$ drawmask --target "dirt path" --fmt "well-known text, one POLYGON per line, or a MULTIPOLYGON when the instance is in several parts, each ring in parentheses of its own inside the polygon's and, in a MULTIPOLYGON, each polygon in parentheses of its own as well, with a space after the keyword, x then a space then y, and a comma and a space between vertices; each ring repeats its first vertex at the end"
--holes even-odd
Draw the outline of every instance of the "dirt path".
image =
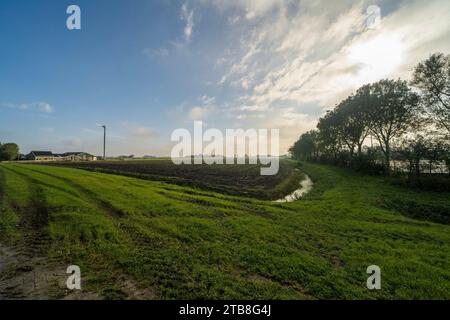
POLYGON ((58 283, 58 279, 62 279, 60 270, 52 270, 47 267, 47 262, 45 258, 36 258, 38 257, 28 258, 21 254, 18 248, 8 247, 0 245, 0 255, 1 259, 0 270, 0 299, 48 299, 52 297, 53 286, 58 283))
POLYGON ((8 268, 13 264, 17 262, 17 260, 15 256, 15 252, 4 246, 0 244, 0 300, 4 300, 8 298, 6 291, 8 287, 6 283, 2 281, 5 274, 8 268))

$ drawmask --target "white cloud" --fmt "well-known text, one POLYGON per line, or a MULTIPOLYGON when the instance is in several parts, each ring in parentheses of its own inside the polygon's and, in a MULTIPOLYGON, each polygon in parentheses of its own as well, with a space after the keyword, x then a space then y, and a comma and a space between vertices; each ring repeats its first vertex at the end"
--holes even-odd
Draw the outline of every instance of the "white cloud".
POLYGON ((205 95, 201 97, 201 102, 202 100, 203 104, 207 105, 211 105, 215 103, 216 99, 215 97, 210 97, 206 95, 205 95))
POLYGON ((191 42, 194 30, 195 23, 194 20, 194 9, 190 8, 186 2, 182 4, 180 11, 180 18, 184 23, 183 33, 181 38, 179 37, 176 39, 169 41, 167 47, 155 48, 145 48, 142 50, 142 54, 150 58, 157 57, 163 58, 169 56, 169 55, 173 49, 178 50, 182 50, 191 42))
POLYGON ((201 120, 206 120, 206 118, 211 116, 217 110, 216 103, 216 97, 212 97, 207 95, 202 95, 204 96, 199 97, 200 105, 195 105, 190 107, 185 103, 177 107, 175 111, 177 113, 184 113, 185 115, 184 119, 188 118, 188 119, 192 121, 201 120))
POLYGON ((238 108, 241 111, 266 111, 270 108, 266 105, 243 105, 238 108))
POLYGON ((188 3, 184 3, 181 8, 181 19, 185 22, 185 26, 183 31, 186 42, 190 42, 192 37, 194 25, 194 10, 189 8, 187 4, 188 3))
POLYGON ((192 121, 199 120, 204 120, 213 112, 215 108, 211 105, 206 105, 208 106, 200 106, 192 107, 189 111, 188 115, 189 119, 194 120, 192 121))
POLYGON ((35 102, 31 103, 22 103, 18 104, 12 103, 0 103, 0 106, 3 107, 15 109, 26 110, 36 110, 43 113, 52 113, 54 110, 52 106, 48 103, 44 102, 35 102))
POLYGON ((131 129, 133 136, 140 138, 147 139, 149 139, 157 137, 157 134, 151 128, 142 126, 138 126, 131 129))
POLYGON ((37 106, 39 110, 40 111, 46 113, 51 113, 53 112, 53 108, 50 104, 43 102, 41 102, 37 104, 37 106))
POLYGON ((227 20, 230 25, 233 25, 237 23, 242 19, 241 16, 237 15, 236 16, 232 16, 228 17, 228 19, 227 20))
POLYGON ((220 66, 224 65, 227 61, 228 60, 224 57, 219 57, 221 58, 218 58, 216 62, 216 66, 220 66))
POLYGON ((231 9, 239 9, 245 12, 246 19, 250 20, 268 13, 270 11, 288 2, 289 1, 283 0, 203 0, 199 2, 202 2, 212 4, 220 10, 225 11, 231 9))

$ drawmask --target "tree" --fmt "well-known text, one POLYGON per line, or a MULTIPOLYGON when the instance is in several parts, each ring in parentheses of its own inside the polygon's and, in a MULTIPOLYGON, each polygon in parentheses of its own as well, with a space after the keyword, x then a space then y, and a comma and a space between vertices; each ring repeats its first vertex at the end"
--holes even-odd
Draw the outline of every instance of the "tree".
POLYGON ((410 178, 414 175, 417 181, 419 182, 421 173, 425 171, 432 175, 434 168, 432 164, 445 162, 448 156, 449 150, 448 146, 442 138, 432 132, 423 132, 403 139, 402 143, 397 151, 399 155, 399 160, 403 160, 409 162, 409 172, 410 178))
POLYGON ((0 145, 0 161, 8 161, 15 160, 18 158, 19 152, 19 148, 17 144, 13 143, 5 143, 7 144, 0 145))
POLYGON ((350 113, 350 109, 352 104, 352 97, 350 97, 338 104, 332 114, 335 125, 335 133, 343 144, 348 150, 350 153, 350 157, 353 157, 359 136, 353 125, 350 113))
POLYGON ((413 127, 419 123, 419 96, 409 88, 406 81, 398 80, 390 80, 386 79, 370 85, 370 90, 367 102, 369 106, 370 128, 371 132, 377 139, 384 156, 384 161, 386 172, 390 173, 391 150, 391 146, 393 139, 398 138, 404 134, 408 129, 413 127))
POLYGON ((442 144, 442 151, 443 149, 442 155, 442 159, 446 164, 448 173, 450 176, 450 136, 445 139, 446 140, 441 140, 442 144))
POLYGON ((401 160, 407 160, 409 164, 409 168, 408 169, 410 178, 414 175, 418 181, 421 173, 421 167, 420 165, 421 161, 426 159, 431 149, 430 147, 430 143, 423 135, 419 135, 413 138, 404 139, 401 146, 398 151, 401 160))
POLYGON ((428 139, 428 149, 427 158, 429 165, 429 173, 432 174, 433 172, 433 164, 438 162, 443 161, 445 162, 446 158, 446 156, 448 153, 448 147, 445 143, 444 140, 437 136, 430 136, 428 139))
POLYGON ((362 149, 364 142, 368 136, 370 132, 371 120, 370 103, 371 99, 370 94, 370 85, 366 85, 357 90, 356 94, 352 97, 352 102, 349 108, 350 117, 354 131, 355 141, 357 145, 358 149, 358 157, 362 157, 362 149))
POLYGON ((420 89, 422 96, 422 101, 424 104, 426 109, 436 122, 439 127, 450 133, 450 55, 445 56, 443 53, 435 53, 426 60, 421 62, 416 66, 411 84, 420 89))
POLYGON ((337 120, 339 124, 337 127, 341 139, 348 148, 352 158, 357 147, 358 157, 361 158, 363 144, 369 133, 370 118, 368 110, 369 88, 367 85, 358 90, 356 94, 349 97, 340 103, 335 109, 337 120))
POLYGON ((338 154, 342 151, 342 143, 339 131, 339 118, 334 110, 326 113, 324 117, 320 118, 317 127, 319 131, 318 138, 318 142, 319 148, 323 154, 326 160, 331 160, 334 162, 336 162, 338 154))
POLYGON ((304 160, 310 160, 315 154, 317 150, 317 131, 312 130, 301 135, 300 139, 289 149, 290 152, 295 159, 304 160))

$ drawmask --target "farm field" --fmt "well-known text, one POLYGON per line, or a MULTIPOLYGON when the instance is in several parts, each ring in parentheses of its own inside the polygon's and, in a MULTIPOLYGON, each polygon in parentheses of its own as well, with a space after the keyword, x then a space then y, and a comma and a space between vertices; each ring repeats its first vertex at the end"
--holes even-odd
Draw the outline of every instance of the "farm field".
POLYGON ((294 161, 281 160, 278 174, 274 176, 261 176, 260 171, 260 165, 176 165, 169 159, 152 159, 150 160, 108 161, 74 162, 49 162, 43 164, 77 168, 95 171, 129 176, 149 180, 163 181, 183 186, 196 187, 230 195, 236 195, 268 200, 274 200, 279 199, 298 188, 300 181, 304 178, 301 173, 293 169, 298 165, 294 161))
MULTIPOLYGON (((450 299, 450 228, 449 224, 450 194, 412 190, 386 184, 383 178, 359 175, 344 169, 304 163, 299 167, 314 180, 314 189, 302 200, 281 204, 246 196, 226 195, 198 185, 181 185, 126 176, 65 167, 0 163, 0 297, 6 298, 131 299, 450 299), (66 267, 73 264, 81 266, 83 291, 71 293, 65 289, 66 267), (381 266, 382 290, 370 291, 366 288, 366 268, 371 265, 381 266)), ((248 190, 258 187, 258 183, 248 183, 248 190)), ((284 166, 297 167, 298 163, 288 162, 284 166)), ((281 180, 268 185, 269 189, 280 184, 281 180)), ((197 178, 213 183, 220 180, 197 178)))

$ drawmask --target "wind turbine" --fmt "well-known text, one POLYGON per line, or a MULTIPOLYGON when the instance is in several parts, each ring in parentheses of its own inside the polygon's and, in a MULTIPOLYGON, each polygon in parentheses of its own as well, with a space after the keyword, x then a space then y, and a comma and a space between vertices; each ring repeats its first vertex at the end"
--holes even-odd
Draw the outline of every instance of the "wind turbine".
POLYGON ((99 127, 102 127, 104 130, 103 149, 103 160, 106 160, 106 125, 98 124, 99 123, 95 124, 99 127))

